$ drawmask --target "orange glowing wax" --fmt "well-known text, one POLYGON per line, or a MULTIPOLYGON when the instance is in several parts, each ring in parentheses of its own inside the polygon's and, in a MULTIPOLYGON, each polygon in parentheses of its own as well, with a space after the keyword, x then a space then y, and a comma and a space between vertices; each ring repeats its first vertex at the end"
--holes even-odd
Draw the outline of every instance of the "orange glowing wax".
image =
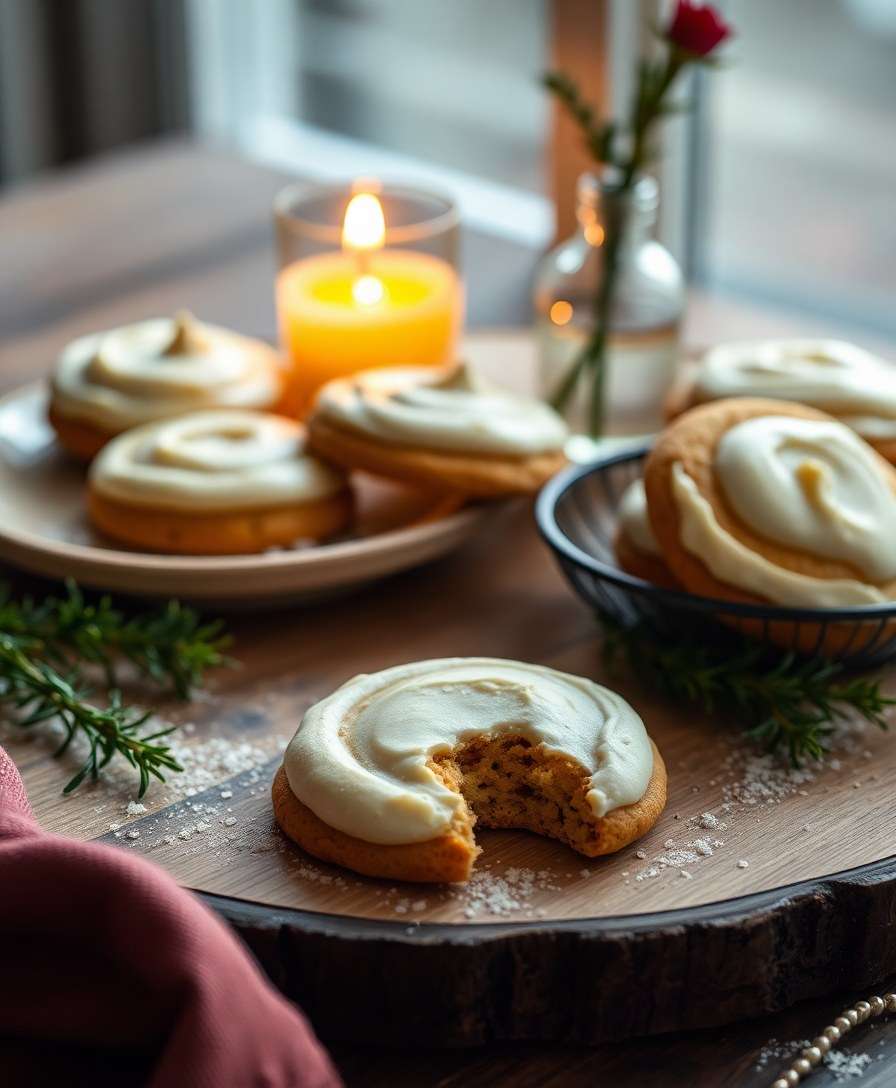
POLYGON ((375 195, 361 192, 351 199, 344 218, 342 251, 301 258, 281 270, 275 287, 281 339, 291 364, 291 407, 300 414, 307 409, 315 391, 330 379, 374 367, 401 365, 442 365, 453 360, 462 320, 463 302, 461 283, 452 266, 442 259, 417 251, 382 248, 386 232, 381 207, 375 195))

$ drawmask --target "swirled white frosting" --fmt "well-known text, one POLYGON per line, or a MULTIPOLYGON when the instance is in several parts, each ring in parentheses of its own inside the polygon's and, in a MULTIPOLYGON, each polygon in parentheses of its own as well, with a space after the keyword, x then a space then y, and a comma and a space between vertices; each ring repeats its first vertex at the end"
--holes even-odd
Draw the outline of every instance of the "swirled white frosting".
POLYGON ((695 377, 696 400, 706 401, 739 396, 767 397, 804 403, 829 412, 867 438, 896 438, 896 367, 856 346, 836 340, 787 339, 723 344, 707 352, 699 364, 695 377))
POLYGON ((399 368, 362 373, 352 378, 330 382, 321 390, 314 410, 324 419, 392 444, 458 452, 522 456, 561 450, 568 433, 563 420, 548 405, 498 389, 462 364, 445 374, 422 368, 399 368))
POLYGON ((782 605, 833 607, 880 603, 896 598, 896 494, 878 456, 845 425, 831 421, 771 416, 748 419, 725 432, 716 448, 714 470, 725 497, 738 517, 756 534, 818 558, 846 563, 857 572, 857 578, 821 578, 806 576, 774 564, 722 528, 711 505, 679 462, 673 466, 673 490, 679 513, 681 541, 720 580, 782 605))
POLYGON ((343 474, 304 452, 304 428, 290 419, 254 411, 226 410, 194 413, 133 428, 111 440, 92 463, 89 474, 91 485, 98 493, 121 502, 169 510, 205 512, 253 509, 284 504, 300 504, 340 492, 346 485, 343 474))
POLYGON ((463 801, 428 766, 429 760, 476 736, 518 735, 577 761, 592 778, 587 800, 598 818, 615 808, 638 801, 645 792, 653 770, 652 748, 641 719, 621 697, 589 680, 532 664, 491 658, 450 658, 400 665, 375 674, 355 677, 307 711, 283 758, 286 775, 294 795, 330 826, 371 843, 392 844, 426 841, 447 832, 463 801))
POLYGON ((52 384, 54 409, 64 416, 83 420, 112 434, 142 423, 208 408, 269 408, 276 402, 280 387, 275 353, 265 344, 217 327, 198 323, 188 313, 173 318, 152 319, 76 339, 66 346, 58 361, 52 384))
POLYGON ((661 551, 649 520, 645 490, 643 480, 639 479, 632 482, 623 494, 618 507, 619 526, 623 533, 638 550, 649 555, 661 555, 661 551))

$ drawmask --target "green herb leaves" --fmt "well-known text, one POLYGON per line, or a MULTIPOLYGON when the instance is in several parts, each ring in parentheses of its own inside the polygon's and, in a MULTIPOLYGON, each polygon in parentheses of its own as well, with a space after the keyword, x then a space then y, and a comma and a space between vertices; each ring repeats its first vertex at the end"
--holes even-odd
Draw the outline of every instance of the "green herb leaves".
POLYGON ((86 761, 64 789, 70 793, 88 777, 94 779, 116 754, 123 756, 139 774, 139 797, 144 795, 152 777, 164 781, 164 772, 182 770, 164 740, 171 727, 146 734, 144 728, 151 715, 126 706, 116 685, 116 665, 126 659, 141 675, 159 685, 170 685, 179 697, 188 698, 193 688, 201 684, 206 669, 228 663, 223 653, 228 641, 219 623, 203 624, 194 611, 174 601, 158 612, 128 618, 105 597, 90 604, 75 584, 68 582, 66 596, 38 603, 29 598, 16 601, 5 590, 0 597, 0 703, 15 708, 15 721, 25 729, 54 718, 60 722, 65 733, 57 755, 67 750, 77 735, 85 737, 89 747, 86 761), (109 691, 108 705, 103 709, 91 702, 83 667, 97 666, 104 674, 109 691))
POLYGON ((735 635, 711 645, 667 638, 644 622, 627 629, 605 614, 597 614, 605 635, 604 652, 611 664, 622 656, 642 675, 647 674, 673 698, 697 704, 708 712, 718 708, 733 710, 745 724, 750 735, 770 749, 785 749, 795 765, 806 758, 823 758, 827 739, 838 721, 857 715, 883 730, 888 728, 885 712, 896 700, 883 694, 878 678, 845 674, 839 665, 818 658, 806 660, 789 653, 773 661, 767 650, 735 635))

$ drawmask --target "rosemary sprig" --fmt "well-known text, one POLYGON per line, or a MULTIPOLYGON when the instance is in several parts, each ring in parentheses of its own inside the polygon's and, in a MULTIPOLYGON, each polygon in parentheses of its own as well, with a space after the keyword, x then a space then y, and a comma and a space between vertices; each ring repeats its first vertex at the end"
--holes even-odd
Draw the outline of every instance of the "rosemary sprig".
POLYGON ((88 777, 95 779, 117 753, 139 773, 139 797, 144 795, 152 777, 164 781, 164 772, 183 770, 164 740, 172 731, 172 726, 145 734, 143 729, 152 714, 125 706, 116 684, 116 661, 125 658, 142 674, 157 684, 170 684, 178 696, 186 699, 209 667, 228 663, 223 651, 228 641, 219 623, 203 624, 193 611, 173 601, 159 612, 126 618, 105 596, 96 603, 88 602, 75 584, 69 581, 66 596, 38 603, 30 598, 15 600, 5 588, 0 594, 0 704, 14 709, 13 720, 26 729, 54 718, 64 727, 63 741, 54 755, 61 755, 80 734, 90 746, 84 763, 63 791, 69 794, 88 777), (109 689, 107 707, 93 705, 83 674, 85 664, 103 669, 109 689))
POLYGON ((192 689, 201 684, 206 669, 228 663, 223 651, 229 643, 220 622, 203 623, 193 610, 172 599, 161 611, 128 618, 105 595, 95 603, 88 602, 77 585, 69 579, 66 584, 66 597, 50 597, 40 604, 28 597, 15 601, 6 588, 0 589, 0 630, 35 648, 48 659, 60 664, 73 658, 103 668, 108 687, 116 687, 116 659, 124 658, 131 662, 142 675, 159 684, 170 684, 179 698, 188 698, 192 689))
POLYGON ((659 687, 676 699, 696 704, 709 713, 720 706, 733 710, 746 725, 748 734, 771 750, 786 749, 793 764, 824 757, 828 739, 838 721, 857 715, 885 731, 889 727, 885 713, 896 701, 882 692, 880 679, 874 676, 844 675, 842 666, 821 658, 803 659, 789 653, 777 659, 770 658, 767 650, 735 634, 709 645, 665 636, 644 621, 626 628, 605 613, 597 614, 604 632, 604 655, 610 666, 623 657, 639 675, 649 674, 659 687))
POLYGON ((122 705, 120 694, 112 690, 108 708, 101 709, 88 702, 86 690, 77 686, 77 675, 66 678, 45 662, 33 660, 12 637, 0 633, 0 702, 10 705, 25 716, 18 719, 18 725, 28 728, 53 718, 60 720, 65 732, 63 741, 53 755, 60 756, 78 733, 83 733, 89 742, 89 753, 83 765, 63 789, 66 794, 77 788, 88 775, 94 780, 118 751, 139 773, 139 796, 143 797, 152 775, 164 782, 163 769, 178 771, 183 769, 171 753, 168 746, 158 741, 171 732, 173 727, 142 736, 139 731, 151 715, 130 710, 122 705))

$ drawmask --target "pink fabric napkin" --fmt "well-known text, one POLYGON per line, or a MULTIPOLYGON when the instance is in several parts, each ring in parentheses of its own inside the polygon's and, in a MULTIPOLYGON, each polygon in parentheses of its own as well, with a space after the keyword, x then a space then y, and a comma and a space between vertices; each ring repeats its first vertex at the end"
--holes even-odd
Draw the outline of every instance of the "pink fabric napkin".
MULTIPOLYGON (((43 832, 34 820, 20 775, 6 752, 0 747, 0 1038, 8 1040, 19 1061, 39 1063, 60 1047, 80 1046, 95 1057, 106 1051, 112 1064, 128 1053, 143 1057, 149 1088, 336 1088, 339 1078, 302 1015, 270 987, 228 928, 162 871, 126 850, 75 841, 43 832)), ((21 1070, 16 1082, 39 1083, 39 1070, 21 1070)), ((5 1065, 0 1042, 0 1069, 5 1065)))

